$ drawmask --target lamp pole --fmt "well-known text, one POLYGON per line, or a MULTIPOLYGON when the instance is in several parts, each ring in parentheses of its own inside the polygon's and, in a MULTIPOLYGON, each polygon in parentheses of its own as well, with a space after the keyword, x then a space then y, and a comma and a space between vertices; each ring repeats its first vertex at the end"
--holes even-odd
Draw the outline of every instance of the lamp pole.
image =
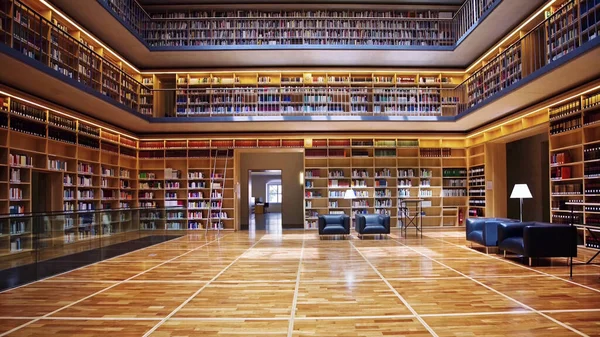
POLYGON ((522 214, 523 203, 523 199, 521 196, 520 201, 520 222, 523 222, 523 217, 522 219, 523 213, 522 214))

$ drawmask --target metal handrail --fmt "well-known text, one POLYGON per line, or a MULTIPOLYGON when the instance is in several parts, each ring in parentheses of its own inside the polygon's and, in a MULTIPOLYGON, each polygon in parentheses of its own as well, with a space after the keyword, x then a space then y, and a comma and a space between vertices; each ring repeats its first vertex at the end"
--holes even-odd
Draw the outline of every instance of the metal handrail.
MULTIPOLYGON (((547 23, 563 14, 567 11, 569 5, 575 5, 575 0, 568 1, 557 11, 538 24, 528 32, 513 43, 506 47, 504 51, 500 53, 489 61, 483 66, 458 85, 456 86, 455 90, 461 90, 468 95, 468 83, 495 66, 495 62, 502 58, 507 56, 512 50, 512 48, 520 48, 523 41, 529 38, 534 34, 538 33, 540 29, 544 28, 547 23)), ((522 76, 521 80, 535 71, 554 61, 546 61, 548 58, 547 49, 544 49, 545 55, 534 55, 534 60, 538 56, 544 56, 545 62, 539 64, 539 67, 522 76)), ((581 38, 580 26, 581 22, 575 21, 579 19, 575 17, 574 22, 576 22, 579 28, 577 31, 577 39, 581 38)), ((521 55, 520 62, 522 75, 523 73, 523 64, 524 62, 523 55, 521 55)), ((462 102, 467 105, 471 105, 470 102, 462 102)), ((482 99, 484 99, 494 96, 492 95, 482 99)))
MULTIPOLYGON (((413 21, 436 21, 443 22, 452 21, 452 39, 455 43, 467 33, 488 11, 503 0, 493 0, 487 4, 486 8, 478 8, 478 0, 466 0, 454 14, 452 18, 397 18, 375 17, 371 19, 381 19, 413 21), (459 24, 458 20, 463 17, 468 19, 467 24, 463 25, 459 24), (459 32, 458 27, 462 27, 459 32)), ((123 10, 115 10, 115 8, 120 8, 119 3, 126 7, 122 0, 97 0, 103 2, 118 16, 124 21, 129 23, 130 28, 134 29, 137 34, 143 38, 147 25, 153 21, 209 20, 221 20, 236 19, 261 20, 284 19, 288 17, 280 16, 271 18, 267 17, 195 17, 173 18, 152 18, 136 0, 130 0, 129 14, 138 11, 144 14, 137 23, 131 24, 133 18, 126 16, 123 10)), ((367 17, 309 17, 292 17, 298 19, 340 19, 349 20, 370 19, 367 17)))
POLYGON ((186 208, 184 207, 165 207, 161 208, 141 207, 137 207, 135 208, 121 208, 103 209, 85 210, 63 211, 32 212, 16 214, 0 214, 0 220, 14 220, 26 218, 43 217, 73 216, 85 214, 96 213, 111 213, 118 212, 141 211, 163 211, 176 210, 186 208))

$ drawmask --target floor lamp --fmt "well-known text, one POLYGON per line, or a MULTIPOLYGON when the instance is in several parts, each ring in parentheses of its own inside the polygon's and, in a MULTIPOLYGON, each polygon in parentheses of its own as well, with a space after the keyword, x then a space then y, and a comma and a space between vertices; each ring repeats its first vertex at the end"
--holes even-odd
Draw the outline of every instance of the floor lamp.
POLYGON ((528 184, 515 184, 512 192, 510 198, 513 199, 520 199, 520 221, 523 222, 523 199, 530 198, 532 198, 532 195, 527 185, 528 184))

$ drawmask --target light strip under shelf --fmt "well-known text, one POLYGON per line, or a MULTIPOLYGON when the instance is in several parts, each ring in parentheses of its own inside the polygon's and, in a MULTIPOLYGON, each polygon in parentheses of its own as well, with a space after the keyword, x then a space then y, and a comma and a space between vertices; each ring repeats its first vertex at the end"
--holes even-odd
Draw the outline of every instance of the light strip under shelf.
POLYGON ((24 102, 43 109, 77 120, 94 126, 103 129, 113 132, 125 137, 129 138, 133 140, 140 140, 138 138, 110 128, 102 125, 97 124, 93 122, 74 116, 70 114, 59 111, 21 97, 8 93, 4 91, 0 90, 0 94, 13 98, 17 99, 24 102))

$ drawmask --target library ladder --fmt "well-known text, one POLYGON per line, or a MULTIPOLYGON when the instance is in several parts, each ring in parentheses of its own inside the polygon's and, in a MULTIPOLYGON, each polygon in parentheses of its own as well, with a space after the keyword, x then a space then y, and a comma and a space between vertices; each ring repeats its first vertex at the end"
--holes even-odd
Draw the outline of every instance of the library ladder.
POLYGON ((210 176, 210 200, 207 225, 204 232, 208 231, 209 226, 213 227, 212 221, 213 219, 213 210, 217 209, 217 221, 216 228, 218 232, 217 238, 220 236, 220 230, 223 225, 222 219, 223 211, 223 204, 225 192, 225 186, 227 175, 228 158, 229 150, 225 149, 225 158, 222 177, 217 172, 217 166, 219 159, 219 151, 218 148, 215 152, 214 162, 210 176), (221 194, 214 194, 219 188, 216 182, 220 182, 221 194), (213 204, 215 201, 217 206, 213 209, 213 204))

